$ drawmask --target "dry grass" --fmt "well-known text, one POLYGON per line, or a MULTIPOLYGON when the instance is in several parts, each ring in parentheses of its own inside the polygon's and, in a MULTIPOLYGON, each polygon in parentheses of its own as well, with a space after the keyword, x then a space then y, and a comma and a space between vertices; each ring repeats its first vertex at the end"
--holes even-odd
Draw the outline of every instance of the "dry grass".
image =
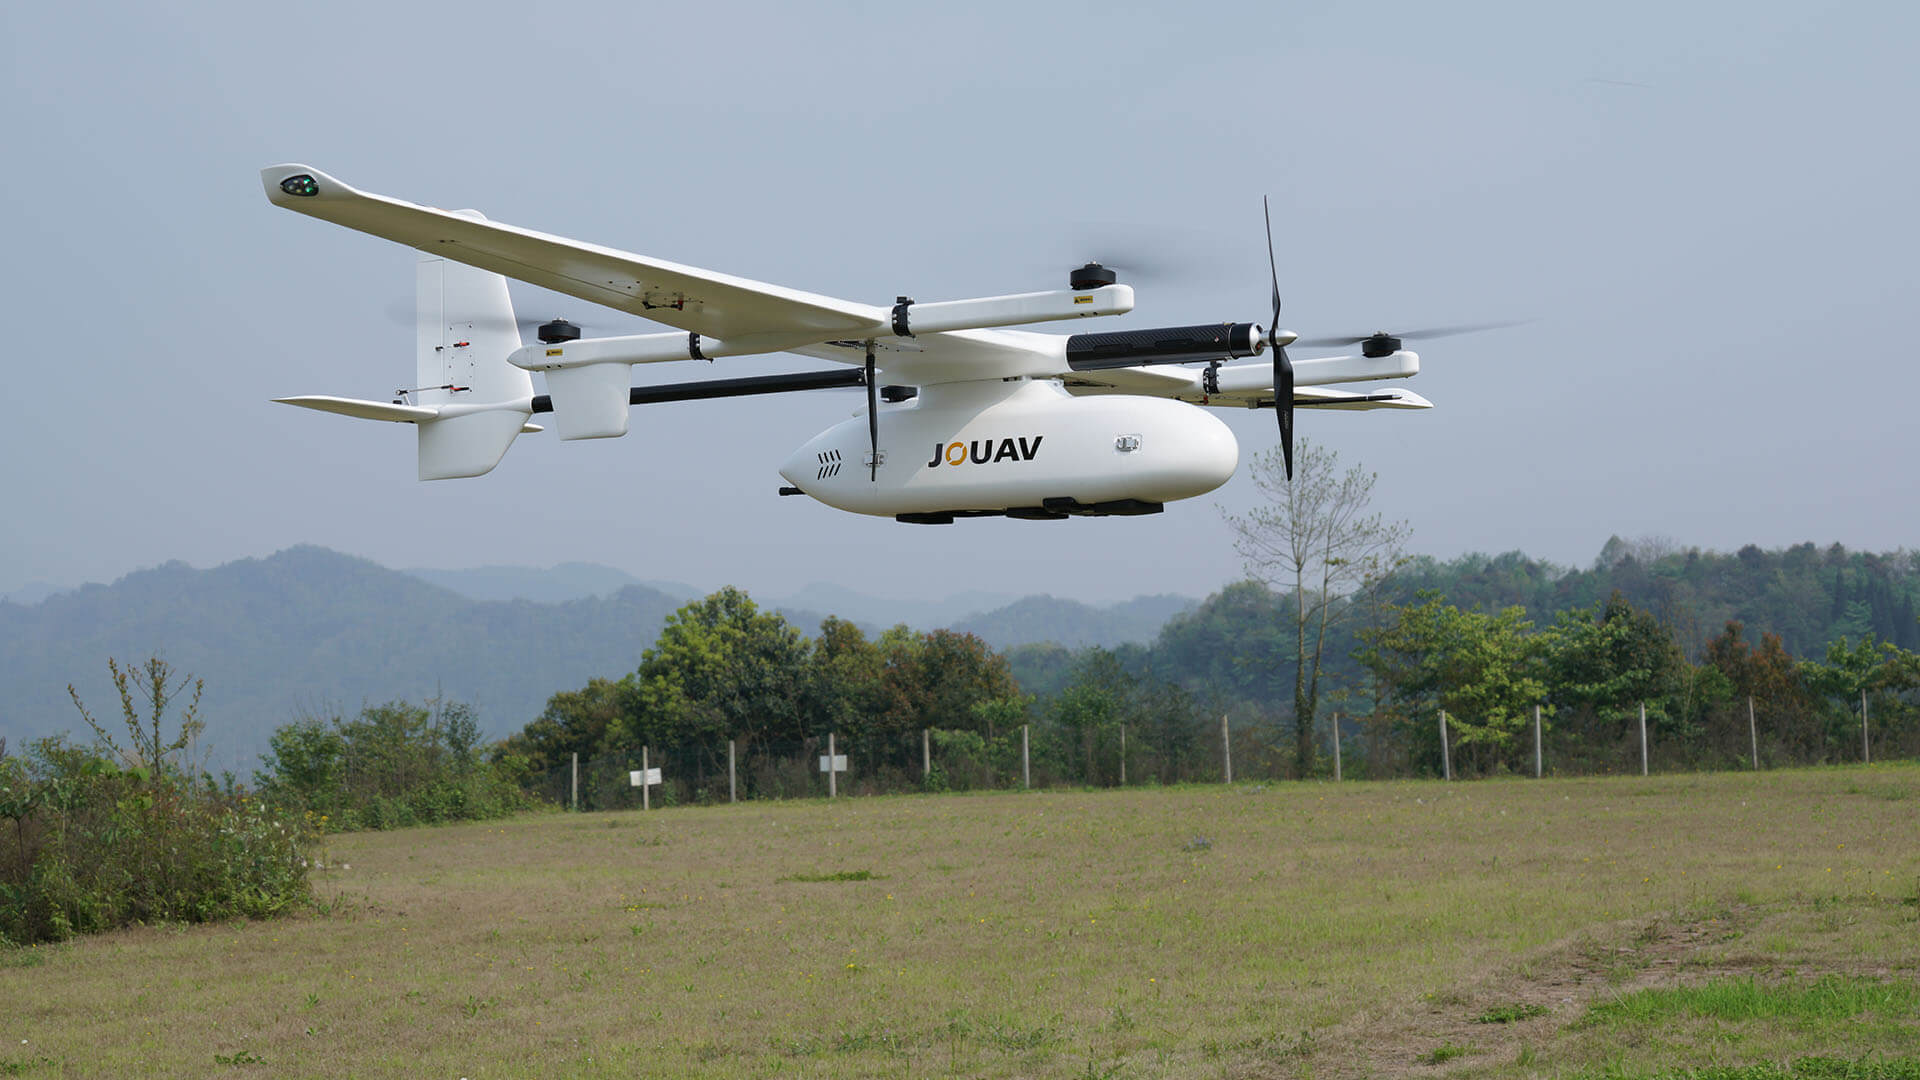
MULTIPOLYGON (((319 888, 340 905, 332 915, 221 927, 140 929, 0 959, 0 1074, 339 1075, 963 1075, 967 1076, 1530 1075, 1636 1065, 1612 1030, 1578 1022, 1588 1001, 1640 985, 1674 985, 1723 973, 1809 977, 1829 972, 1901 980, 1920 978, 1920 843, 1920 767, 1533 782, 1321 784, 840 800, 566 816, 335 838, 319 888), (1475 1024, 1489 1009, 1537 1004, 1550 1011, 1508 1024, 1475 1024), (1415 1061, 1448 1044, 1471 1051, 1435 1065, 1415 1061)), ((1742 1061, 1720 1031, 1659 1047, 1660 1060, 1742 1061)), ((1765 1040, 1767 1053, 1856 1053, 1845 1033, 1798 1032, 1765 1040)))

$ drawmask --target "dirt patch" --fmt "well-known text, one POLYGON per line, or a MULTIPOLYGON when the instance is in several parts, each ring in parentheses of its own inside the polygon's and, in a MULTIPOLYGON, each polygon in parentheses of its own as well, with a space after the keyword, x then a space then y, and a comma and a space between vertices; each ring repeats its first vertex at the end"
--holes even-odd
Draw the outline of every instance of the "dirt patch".
POLYGON ((1642 988, 1687 985, 1722 976, 1785 974, 1807 977, 1830 973, 1887 976, 1895 965, 1823 955, 1817 944, 1792 956, 1762 954, 1751 943, 1764 938, 1773 924, 1794 921, 1793 909, 1769 911, 1743 904, 1693 918, 1669 916, 1607 924, 1546 947, 1485 978, 1375 1017, 1361 1018, 1323 1033, 1298 1070, 1286 1069, 1273 1075, 1309 1075, 1336 1079, 1385 1076, 1439 1076, 1516 1064, 1523 1047, 1541 1048, 1584 1014, 1595 1000, 1642 988), (1532 1014, 1506 1022, 1480 1022, 1476 1019, 1500 1011, 1532 1014))

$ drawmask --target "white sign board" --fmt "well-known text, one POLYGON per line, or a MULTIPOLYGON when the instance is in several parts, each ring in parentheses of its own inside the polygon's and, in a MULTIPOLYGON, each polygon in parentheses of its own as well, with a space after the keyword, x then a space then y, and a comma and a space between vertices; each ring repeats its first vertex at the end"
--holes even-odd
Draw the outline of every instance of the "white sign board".
POLYGON ((629 773, 631 786, 656 785, 662 784, 662 774, 660 768, 651 768, 644 770, 634 770, 629 773))
POLYGON ((822 754, 819 759, 821 772, 841 772, 848 771, 847 756, 840 754, 830 756, 822 754))

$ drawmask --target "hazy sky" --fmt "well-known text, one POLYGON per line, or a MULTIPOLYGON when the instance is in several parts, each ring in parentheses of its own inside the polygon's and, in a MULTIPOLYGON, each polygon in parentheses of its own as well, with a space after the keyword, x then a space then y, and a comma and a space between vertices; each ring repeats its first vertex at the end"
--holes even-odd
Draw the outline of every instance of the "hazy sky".
MULTIPOLYGON (((412 377, 412 251, 268 206, 257 170, 303 160, 368 190, 827 294, 883 304, 1060 287, 1077 261, 1160 247, 1179 272, 1137 284, 1139 310, 1107 327, 1267 318, 1260 196, 1272 195, 1288 326, 1307 336, 1436 323, 1534 318, 1527 328, 1427 343, 1414 389, 1437 403, 1430 413, 1301 414, 1301 432, 1378 471, 1377 507, 1411 523, 1416 551, 1512 550, 1584 565, 1615 532, 1720 548, 1813 540, 1881 550, 1914 543, 1915 246, 1920 9, 1911 4, 1285 5, 1280 4, 458 4, 8 4, 0 13, 7 162, 0 213, 0 292, 14 339, 12 417, 0 432, 0 587, 107 579, 175 557, 203 566, 312 541, 402 567, 598 561, 651 577, 780 593, 814 580, 907 597, 983 589, 1110 600, 1158 590, 1203 594, 1240 574, 1220 513, 1254 497, 1246 478, 1152 518, 907 526, 774 495, 790 449, 860 407, 855 393, 645 407, 624 439, 577 443, 527 436, 482 480, 416 483, 412 430, 273 406, 268 398, 306 392, 380 398, 412 377)), ((780 356, 637 374, 657 380, 821 367, 780 356)), ((1246 457, 1275 441, 1272 413, 1227 413, 1246 457)), ((522 312, 593 322, 600 309, 523 291, 522 312)))

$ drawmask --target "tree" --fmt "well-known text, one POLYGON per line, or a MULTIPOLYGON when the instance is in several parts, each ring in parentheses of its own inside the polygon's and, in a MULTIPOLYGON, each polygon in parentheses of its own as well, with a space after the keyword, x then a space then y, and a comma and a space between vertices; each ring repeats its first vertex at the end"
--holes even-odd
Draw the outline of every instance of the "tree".
POLYGON ((810 730, 835 732, 858 740, 880 721, 886 674, 884 654, 854 623, 831 616, 822 622, 819 634, 812 643, 807 684, 807 722, 810 730))
POLYGON ((1671 709, 1687 682, 1688 666, 1671 631, 1651 613, 1631 606, 1617 590, 1604 605, 1593 611, 1563 611, 1548 637, 1548 668, 1556 702, 1591 722, 1599 735, 1624 734, 1644 704, 1650 726, 1688 734, 1678 730, 1688 717, 1671 709))
POLYGON ((1890 725, 1903 726, 1910 721, 1911 705, 1903 696, 1920 686, 1920 656, 1887 642, 1879 642, 1869 633, 1855 645, 1844 637, 1828 645, 1825 661, 1803 661, 1798 667, 1810 692, 1827 702, 1828 734, 1844 745, 1858 730, 1858 707, 1864 695, 1875 702, 1873 709, 1883 731, 1890 725))
POLYGON ((959 729, 995 722, 996 712, 975 713, 975 703, 1018 696, 1019 691, 1005 658, 993 652, 978 636, 943 629, 920 633, 901 625, 884 632, 877 645, 885 666, 878 698, 879 716, 874 723, 878 731, 899 736, 926 728, 959 729))
POLYGON ((1355 611, 1354 597, 1382 582, 1401 563, 1401 547, 1411 530, 1404 522, 1386 523, 1379 514, 1368 515, 1375 475, 1356 465, 1341 473, 1336 452, 1301 439, 1293 479, 1287 479, 1280 447, 1253 458, 1248 470, 1266 502, 1241 515, 1224 515, 1236 534, 1235 546, 1249 575, 1273 587, 1288 588, 1292 594, 1295 742, 1296 769, 1304 776, 1312 769, 1321 663, 1329 630, 1355 611))
POLYGON ((744 592, 729 586, 670 615, 654 647, 646 651, 635 674, 638 708, 621 714, 607 729, 608 746, 668 745, 714 749, 730 739, 798 738, 802 724, 808 646, 801 634, 776 612, 762 612, 744 592))
MULTIPOLYGON (((1449 712, 1449 730, 1465 761, 1484 767, 1509 759, 1520 746, 1519 734, 1530 724, 1532 708, 1547 695, 1542 662, 1543 643, 1521 607, 1514 606, 1492 615, 1452 607, 1438 593, 1426 592, 1415 605, 1389 606, 1390 616, 1384 626, 1362 630, 1361 660, 1408 712, 1407 720, 1436 708, 1449 712)), ((1415 729, 1418 740, 1426 742, 1424 718, 1415 729)))
POLYGON ((637 691, 632 674, 615 681, 593 677, 583 689, 553 693, 541 715, 495 748, 496 761, 507 754, 521 754, 532 771, 543 772, 569 762, 571 753, 589 757, 603 750, 607 733, 621 717, 637 711, 637 691))
POLYGON ((156 772, 169 768, 184 770, 184 765, 175 758, 190 746, 205 727, 197 715, 204 683, 185 674, 176 679, 170 664, 156 655, 137 666, 121 667, 113 657, 107 660, 112 680, 119 697, 131 749, 122 747, 105 727, 89 712, 71 683, 67 687, 69 695, 97 740, 130 768, 142 768, 156 772), (191 700, 178 719, 178 734, 169 740, 163 732, 163 716, 178 694, 187 689, 191 680, 191 700), (148 714, 143 720, 141 706, 136 704, 136 692, 148 714))

